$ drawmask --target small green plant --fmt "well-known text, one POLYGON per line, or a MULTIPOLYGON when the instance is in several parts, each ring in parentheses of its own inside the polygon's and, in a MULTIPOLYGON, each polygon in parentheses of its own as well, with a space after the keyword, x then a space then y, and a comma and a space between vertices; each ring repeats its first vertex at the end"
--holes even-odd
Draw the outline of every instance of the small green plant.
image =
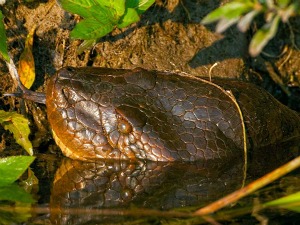
POLYGON ((9 62, 10 59, 8 53, 6 40, 7 40, 6 36, 5 29, 3 21, 3 15, 1 11, 0 12, 0 54, 5 61, 9 62))
POLYGON ((35 157, 31 156, 11 156, 6 158, 0 158, 0 171, 1 175, 0 180, 0 224, 12 224, 12 220, 16 224, 21 224, 27 221, 31 216, 30 208, 36 201, 29 192, 25 190, 25 188, 21 186, 16 182, 20 177, 26 171, 30 164, 34 161, 35 157), (10 212, 7 206, 9 204, 14 206, 14 211, 10 212))
MULTIPOLYGON (((0 158, 0 170, 1 174, 0 181, 0 187, 6 186, 11 184, 18 180, 20 176, 24 173, 31 163, 34 161, 35 157, 29 156, 13 156, 5 158, 0 158)), ((3 196, 0 195, 0 200, 3 200, 3 196)))
POLYGON ((265 23, 254 35, 250 43, 249 50, 250 55, 254 57, 258 55, 266 45, 275 35, 277 31, 280 20, 285 23, 288 22, 289 18, 300 14, 300 2, 297 0, 279 0, 275 1, 271 0, 234 0, 218 8, 212 12, 207 15, 202 21, 203 24, 207 24, 218 21, 216 28, 216 32, 220 33, 224 31, 233 24, 237 24, 237 27, 244 33, 250 26, 256 16, 260 14, 264 14, 265 23))
MULTIPOLYGON (((0 124, 7 130, 8 130, 14 134, 14 137, 17 143, 21 145, 28 153, 29 155, 33 155, 32 145, 28 137, 30 133, 29 124, 28 120, 21 115, 15 112, 6 112, 2 110, 0 110, 0 124)), ((13 63, 9 56, 7 48, 6 37, 5 29, 3 21, 3 16, 1 10, 0 13, 0 56, 4 59, 8 66, 9 67, 14 67, 15 68, 13 63)))
POLYGON ((80 39, 85 40, 82 46, 87 46, 91 45, 96 42, 96 40, 106 35, 116 28, 123 28, 128 26, 133 23, 140 21, 140 15, 146 11, 156 0, 58 0, 63 9, 71 13, 80 15, 84 19, 78 23, 72 31, 70 35, 72 39, 80 39))
MULTIPOLYGON (((22 209, 12 214, 2 209, 0 211, 0 224, 9 224, 13 221, 17 224, 25 222, 31 217, 30 208, 35 201, 30 193, 26 192, 24 188, 17 184, 16 182, 25 171, 29 168, 30 164, 34 161, 35 157, 31 156, 12 156, 4 158, 0 158, 0 208, 2 205, 6 206, 8 202, 13 203, 16 209, 19 205, 22 209)), ((7 130, 13 133, 15 140, 19 144, 31 155, 33 154, 32 144, 28 138, 30 132, 28 120, 21 115, 15 112, 6 112, 0 109, 0 124, 7 130)), ((8 53, 6 41, 6 37, 2 13, 0 10, 0 55, 6 62, 9 67, 14 65, 8 53)))
POLYGON ((5 128, 3 129, 8 130, 13 134, 15 139, 17 143, 23 147, 28 153, 29 155, 33 155, 33 151, 32 144, 28 138, 30 131, 28 124, 29 124, 28 120, 22 115, 15 112, 6 112, 2 110, 0 110, 0 124, 5 128))

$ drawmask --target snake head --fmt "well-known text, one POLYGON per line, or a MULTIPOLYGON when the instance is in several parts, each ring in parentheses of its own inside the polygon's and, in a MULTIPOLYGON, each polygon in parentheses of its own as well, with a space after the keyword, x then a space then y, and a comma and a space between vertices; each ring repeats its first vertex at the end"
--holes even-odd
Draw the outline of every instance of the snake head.
POLYGON ((59 71, 51 80, 48 86, 46 103, 48 112, 48 117, 53 133, 54 138, 56 142, 60 147, 65 155, 73 159, 88 160, 99 158, 136 159, 149 159, 155 161, 173 161, 176 157, 176 152, 172 153, 166 146, 153 128, 149 123, 150 109, 149 105, 151 100, 144 98, 146 89, 152 89, 155 84, 155 76, 152 74, 148 74, 148 79, 139 79, 139 69, 133 72, 128 70, 119 70, 92 68, 78 69, 66 68, 59 71))

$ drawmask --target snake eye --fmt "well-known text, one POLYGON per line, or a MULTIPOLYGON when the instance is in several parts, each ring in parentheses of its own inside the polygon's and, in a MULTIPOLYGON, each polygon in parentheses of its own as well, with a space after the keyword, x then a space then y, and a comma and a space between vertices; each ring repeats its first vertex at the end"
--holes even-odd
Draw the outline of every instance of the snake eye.
POLYGON ((118 128, 119 132, 124 133, 122 134, 127 134, 131 132, 132 131, 132 127, 127 121, 123 120, 119 120, 118 123, 118 128))

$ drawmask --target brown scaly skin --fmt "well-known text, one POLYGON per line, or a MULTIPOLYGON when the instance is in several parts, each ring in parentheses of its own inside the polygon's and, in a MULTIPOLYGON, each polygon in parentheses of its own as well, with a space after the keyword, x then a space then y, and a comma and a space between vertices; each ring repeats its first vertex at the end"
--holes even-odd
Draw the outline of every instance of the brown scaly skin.
POLYGON ((141 69, 130 70, 99 68, 63 68, 51 80, 47 88, 46 101, 48 118, 56 141, 65 155, 73 159, 90 160, 101 158, 136 159, 137 158, 155 161, 192 161, 204 159, 227 158, 244 154, 243 149, 244 140, 243 131, 243 124, 245 124, 248 136, 247 141, 252 147, 259 147, 286 140, 300 135, 300 119, 296 113, 281 104, 265 91, 251 84, 237 81, 216 81, 217 84, 198 78, 166 72, 148 71, 141 69), (239 106, 232 101, 232 93, 237 100, 239 106), (243 113, 244 123, 239 112, 239 107, 243 113))

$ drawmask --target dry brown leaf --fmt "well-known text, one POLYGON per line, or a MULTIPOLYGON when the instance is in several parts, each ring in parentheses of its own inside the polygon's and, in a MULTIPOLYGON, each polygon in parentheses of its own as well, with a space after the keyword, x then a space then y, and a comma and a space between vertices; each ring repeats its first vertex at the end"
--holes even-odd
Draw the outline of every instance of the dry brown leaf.
POLYGON ((25 41, 25 47, 23 52, 20 57, 18 71, 20 78, 21 81, 24 86, 29 89, 32 85, 35 79, 35 67, 34 58, 32 53, 33 39, 36 27, 33 27, 29 33, 28 34, 25 41))

